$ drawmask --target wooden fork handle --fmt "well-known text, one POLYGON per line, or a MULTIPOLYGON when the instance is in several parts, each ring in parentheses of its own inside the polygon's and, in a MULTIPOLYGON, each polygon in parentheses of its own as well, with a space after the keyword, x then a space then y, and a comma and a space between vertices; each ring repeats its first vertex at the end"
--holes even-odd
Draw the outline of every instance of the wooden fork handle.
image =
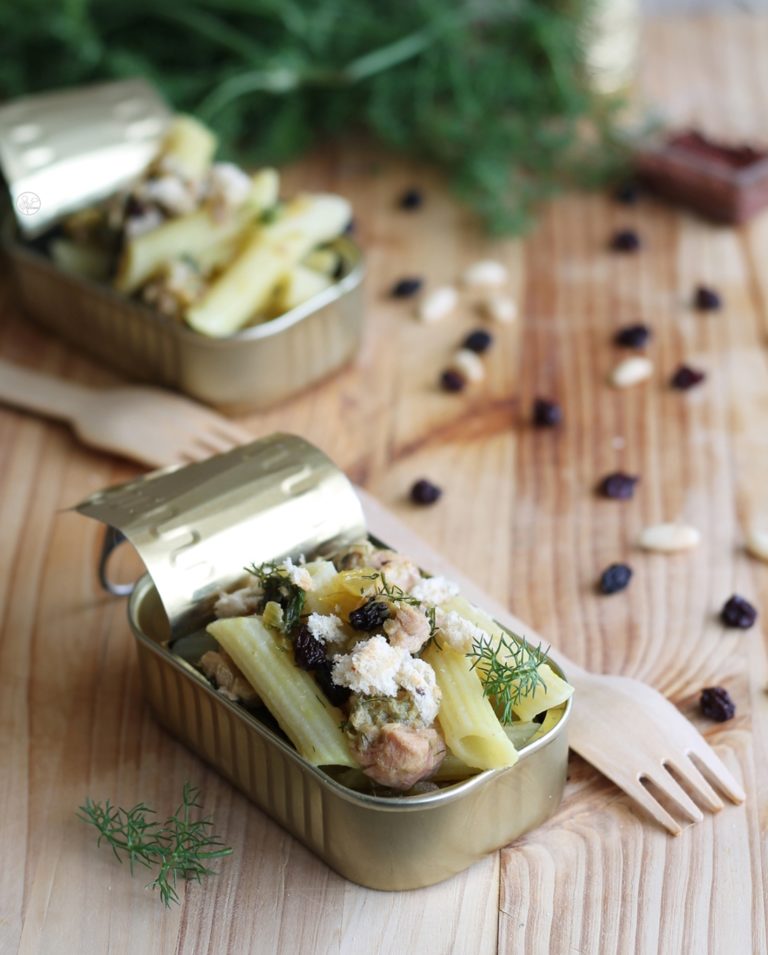
MULTIPOLYGON (((549 642, 536 634, 531 628, 465 576, 372 496, 360 487, 355 488, 361 501, 369 531, 413 559, 415 563, 432 573, 444 575, 458 584, 464 596, 488 612, 507 628, 535 644, 542 643, 547 646, 549 642)), ((587 676, 586 671, 553 647, 553 656, 563 668, 569 681, 575 685, 581 675, 587 676)))
POLYGON ((21 409, 35 412, 54 419, 69 420, 76 416, 89 392, 85 387, 36 371, 0 359, 0 401, 21 409))

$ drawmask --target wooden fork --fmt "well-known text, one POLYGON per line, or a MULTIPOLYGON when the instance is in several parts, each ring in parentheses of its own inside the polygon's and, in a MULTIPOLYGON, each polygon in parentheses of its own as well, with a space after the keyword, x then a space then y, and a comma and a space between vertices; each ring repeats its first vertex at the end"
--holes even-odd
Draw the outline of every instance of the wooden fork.
MULTIPOLYGON (((660 801, 659 797, 693 823, 703 820, 703 813, 681 782, 709 812, 717 812, 724 804, 704 774, 708 775, 732 802, 744 802, 744 790, 694 726, 660 692, 633 678, 589 673, 555 649, 553 655, 576 690, 568 734, 570 747, 622 789, 673 835, 681 833, 681 826, 660 801)), ((369 494, 358 488, 369 530, 395 548, 408 554, 417 564, 432 573, 444 575, 457 583, 466 597, 486 609, 507 628, 536 645, 545 641, 456 569, 369 494)))
POLYGON ((197 461, 253 440, 253 435, 221 415, 189 399, 162 389, 148 386, 126 386, 96 389, 53 377, 0 359, 0 401, 69 423, 83 442, 124 456, 152 467, 197 461))

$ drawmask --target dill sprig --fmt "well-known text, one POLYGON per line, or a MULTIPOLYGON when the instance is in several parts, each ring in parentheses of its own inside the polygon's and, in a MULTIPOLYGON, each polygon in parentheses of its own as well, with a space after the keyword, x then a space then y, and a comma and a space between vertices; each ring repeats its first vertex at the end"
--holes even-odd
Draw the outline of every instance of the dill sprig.
POLYGON ((211 832, 213 824, 211 817, 192 818, 193 809, 202 809, 197 788, 186 782, 183 788, 182 803, 164 823, 151 818, 156 812, 142 802, 127 810, 113 806, 109 800, 102 804, 87 797, 78 814, 82 821, 95 827, 99 833, 97 845, 107 842, 119 862, 127 858, 132 876, 136 865, 151 869, 157 867, 155 878, 147 884, 148 888, 159 890, 161 900, 166 907, 180 901, 176 886, 178 878, 201 882, 204 877, 215 873, 208 863, 212 860, 229 855, 234 851, 211 832))
POLYGON ((270 601, 278 603, 284 612, 280 629, 286 634, 290 634, 300 621, 305 601, 305 591, 290 580, 282 570, 279 562, 266 562, 260 565, 252 565, 245 570, 256 577, 261 584, 263 591, 263 605, 270 601))
POLYGON ((476 638, 467 656, 472 659, 471 669, 476 669, 482 682, 484 695, 491 700, 503 724, 513 722, 513 708, 524 698, 533 694, 539 685, 546 690, 546 685, 537 668, 546 661, 546 651, 541 650, 541 645, 534 647, 522 638, 511 639, 501 635, 498 642, 494 645, 486 638, 476 638))
POLYGON ((0 88, 5 99, 39 90, 113 78, 144 76, 156 83, 176 108, 197 114, 215 129, 229 153, 249 161, 274 164, 296 157, 314 144, 357 134, 442 168, 456 191, 494 232, 515 232, 529 224, 535 205, 566 183, 599 181, 614 169, 622 154, 615 108, 590 90, 587 65, 593 0, 408 0, 380 4, 370 0, 193 0, 179 4, 159 4, 151 0, 82 0, 57 5, 53 14, 49 0, 27 0, 25 4, 0 3, 0 31, 14 55, 0 59, 0 88))

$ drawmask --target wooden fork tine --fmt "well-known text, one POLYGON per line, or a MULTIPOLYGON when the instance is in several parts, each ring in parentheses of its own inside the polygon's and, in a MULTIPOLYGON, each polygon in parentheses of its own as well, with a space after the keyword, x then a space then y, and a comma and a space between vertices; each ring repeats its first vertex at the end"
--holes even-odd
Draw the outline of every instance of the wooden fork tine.
POLYGON ((233 443, 238 445, 248 443, 254 440, 254 436, 245 428, 225 418, 221 417, 213 424, 213 430, 219 434, 231 440, 233 443))
POLYGON ((741 786, 703 737, 688 750, 687 755, 694 758, 694 765, 696 765, 695 760, 699 760, 713 776, 719 787, 731 801, 738 804, 744 802, 746 798, 746 794, 741 786))
POLYGON ((655 786, 685 815, 693 822, 701 822, 704 816, 701 810, 669 772, 662 771, 646 777, 655 786))
POLYGON ((676 761, 668 760, 665 764, 668 770, 672 771, 684 780, 700 801, 704 803, 711 812, 717 812, 723 809, 724 804, 711 785, 686 755, 676 761))
POLYGON ((213 431, 208 431, 198 435, 195 439, 195 444, 201 446, 207 450, 209 456, 213 453, 223 453, 231 450, 236 446, 236 442, 213 431))
POLYGON ((654 796, 639 782, 639 781, 629 785, 622 785, 624 789, 633 800, 638 803, 661 825, 671 834, 677 836, 682 832, 682 828, 668 812, 662 807, 654 796))

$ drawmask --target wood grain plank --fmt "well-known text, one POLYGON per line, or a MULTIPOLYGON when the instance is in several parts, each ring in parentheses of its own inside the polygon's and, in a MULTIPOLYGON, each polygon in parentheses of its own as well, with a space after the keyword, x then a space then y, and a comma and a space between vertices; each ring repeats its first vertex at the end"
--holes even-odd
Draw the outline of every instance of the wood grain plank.
MULTIPOLYGON (((735 232, 647 200, 630 210, 597 196, 567 196, 552 204, 526 241, 489 243, 426 170, 358 146, 325 150, 286 171, 287 188, 338 189, 352 198, 368 258, 368 324, 358 360, 330 380, 246 422, 255 435, 289 429, 313 440, 470 576, 580 662, 600 670, 638 675, 661 689, 704 730, 728 765, 744 778, 749 798, 671 839, 647 822, 624 795, 574 756, 562 809, 547 825, 444 884, 413 892, 380 893, 347 883, 310 854, 157 725, 144 706, 123 602, 102 597, 93 578, 100 531, 63 509, 93 490, 138 473, 131 465, 80 447, 66 428, 0 410, 0 729, 4 736, 0 774, 0 952, 352 953, 368 947, 380 952, 567 953, 768 952, 768 631, 762 619, 749 633, 724 632, 716 613, 731 591, 743 592, 768 614, 768 569, 743 553, 743 533, 752 520, 768 523, 768 275, 768 215, 735 232), (86 794, 172 809, 185 779, 201 787, 218 829, 237 852, 205 886, 184 887, 181 907, 168 911, 102 849, 73 813, 86 794), (481 323, 473 296, 465 294, 455 317, 429 328, 412 319, 412 305, 388 297, 393 280, 416 273, 432 284, 455 280, 466 263, 487 254, 507 263, 522 315, 511 327, 497 327, 484 382, 460 396, 442 394, 435 381, 465 332, 481 323), (604 382, 618 354, 609 341, 614 328, 641 317, 654 326, 655 380, 633 392, 615 393, 604 382), (644 524, 676 516, 699 526, 704 540, 697 552, 672 558, 639 555, 633 541, 644 524), (696 714, 697 691, 708 682, 725 682, 737 700, 738 717, 723 728, 707 723, 696 714), (602 473, 619 468, 642 475, 635 501, 625 504, 597 499, 592 488, 602 473), (627 593, 601 600, 592 587, 604 564, 629 558, 636 574, 627 593), (530 428, 530 403, 536 395, 557 397, 566 411, 565 426, 551 433, 530 428), (673 394, 665 381, 680 360, 703 366, 709 378, 697 392, 673 394), (640 256, 620 258, 605 251, 612 229, 636 225, 646 244, 640 256), (415 509, 406 498, 411 481, 426 475, 444 487, 444 499, 434 508, 415 509), (713 316, 690 311, 690 293, 701 280, 723 291, 727 307, 713 316), (396 209, 397 194, 413 183, 424 185, 428 202, 417 216, 396 209)), ((697 124, 713 134, 764 138, 768 111, 768 17, 649 20, 640 86, 674 124, 697 124)), ((0 284, 0 354, 93 385, 111 382, 112 374, 54 342, 20 317, 4 280, 0 284)), ((115 574, 128 579, 139 571, 128 552, 115 555, 115 574)))

